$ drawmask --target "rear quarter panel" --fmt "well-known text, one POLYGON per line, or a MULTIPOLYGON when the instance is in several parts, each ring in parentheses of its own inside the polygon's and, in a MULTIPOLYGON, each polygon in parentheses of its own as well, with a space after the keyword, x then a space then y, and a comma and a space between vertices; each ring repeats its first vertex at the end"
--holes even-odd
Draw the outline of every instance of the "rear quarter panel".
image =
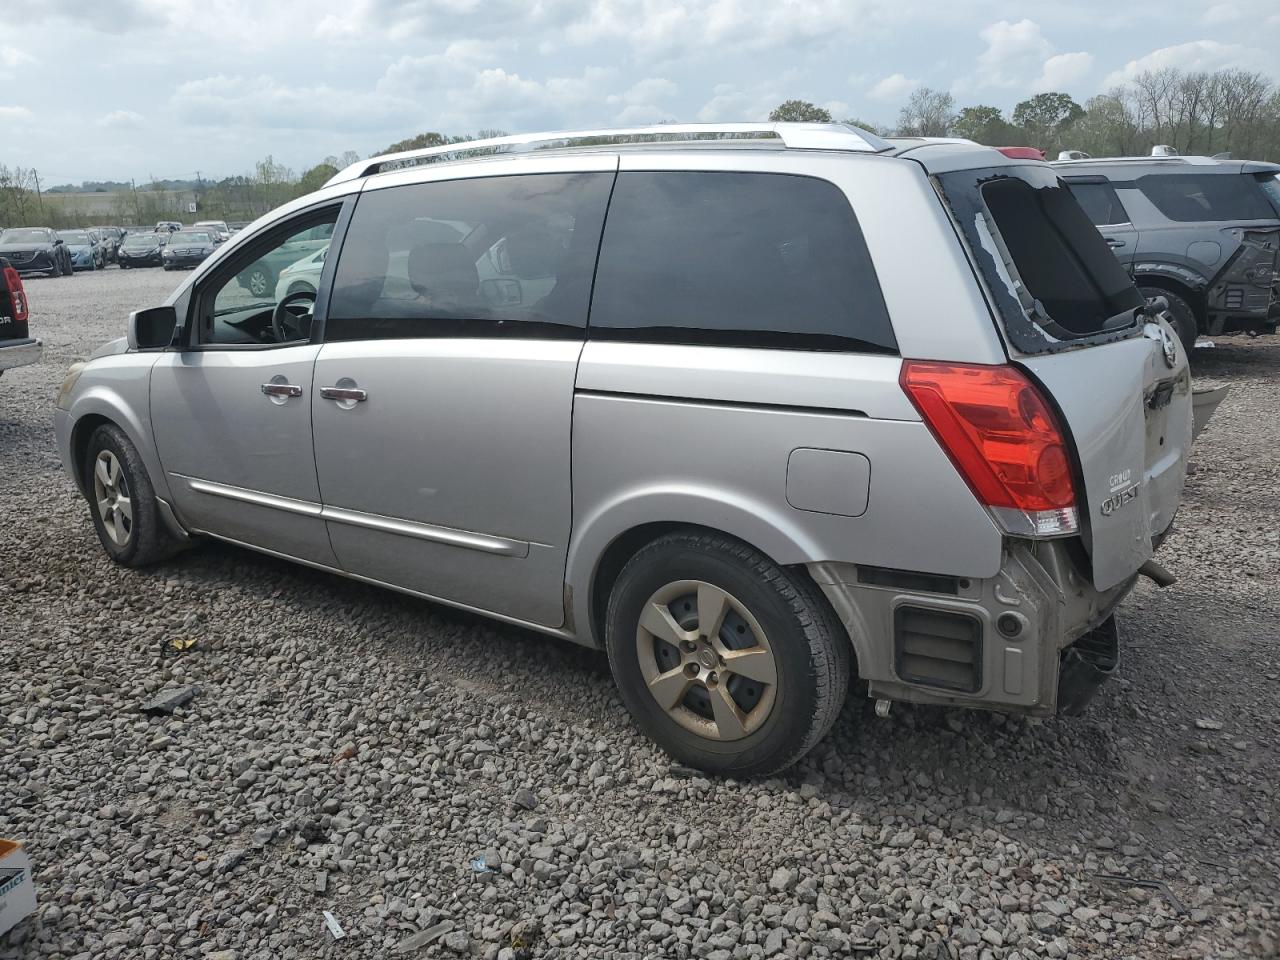
POLYGON ((903 395, 897 383, 898 358, 703 347, 588 342, 580 362, 573 428, 574 524, 567 565, 577 625, 590 630, 590 599, 596 565, 608 546, 625 532, 648 523, 672 522, 716 529, 748 542, 780 564, 840 561, 978 578, 994 576, 1000 565, 1002 537, 903 395), (798 448, 860 454, 871 463, 865 510, 856 517, 793 507, 787 496, 789 459, 798 448), (813 362, 810 377, 795 370, 813 362))

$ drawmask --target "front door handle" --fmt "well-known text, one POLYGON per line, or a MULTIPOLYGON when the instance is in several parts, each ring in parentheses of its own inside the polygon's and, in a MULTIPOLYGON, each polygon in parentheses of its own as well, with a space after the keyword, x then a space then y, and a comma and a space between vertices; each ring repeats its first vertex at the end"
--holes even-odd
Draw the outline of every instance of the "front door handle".
POLYGON ((349 387, 327 386, 320 388, 320 396, 325 399, 351 403, 367 401, 368 396, 367 391, 359 388, 349 387))
POLYGON ((1115 238, 1107 238, 1106 242, 1109 247, 1118 248, 1126 246, 1126 241, 1115 238))
POLYGON ((275 398, 282 398, 301 397, 303 393, 303 387, 287 383, 270 382, 261 384, 261 390, 264 395, 275 398))

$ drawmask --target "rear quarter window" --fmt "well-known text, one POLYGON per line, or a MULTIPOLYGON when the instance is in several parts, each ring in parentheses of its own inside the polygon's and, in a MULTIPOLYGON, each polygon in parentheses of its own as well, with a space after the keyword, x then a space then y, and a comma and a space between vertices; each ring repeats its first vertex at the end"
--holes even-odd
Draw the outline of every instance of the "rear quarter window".
POLYGON ((1165 217, 1180 222, 1256 220, 1277 219, 1278 214, 1257 180, 1251 176, 1228 174, 1150 174, 1137 179, 1136 184, 1141 191, 1165 217))
POLYGON ((607 215, 590 316, 590 338, 884 353, 897 353, 897 345, 871 258, 854 212, 842 191, 831 182, 815 178, 773 173, 629 171, 619 174, 607 215))

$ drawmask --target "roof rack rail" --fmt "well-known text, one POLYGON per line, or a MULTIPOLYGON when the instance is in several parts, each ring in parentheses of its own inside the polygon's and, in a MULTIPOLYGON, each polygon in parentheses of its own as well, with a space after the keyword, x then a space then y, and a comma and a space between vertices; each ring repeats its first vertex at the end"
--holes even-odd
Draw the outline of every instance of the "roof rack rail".
POLYGON ((836 150, 877 153, 892 149, 891 145, 872 133, 846 124, 832 123, 763 123, 690 124, 663 124, 647 126, 535 133, 467 141, 372 157, 352 164, 332 177, 326 186, 358 179, 388 170, 435 162, 448 162, 474 156, 518 154, 550 149, 580 149, 647 144, 688 144, 695 143, 773 145, 789 149, 836 150))

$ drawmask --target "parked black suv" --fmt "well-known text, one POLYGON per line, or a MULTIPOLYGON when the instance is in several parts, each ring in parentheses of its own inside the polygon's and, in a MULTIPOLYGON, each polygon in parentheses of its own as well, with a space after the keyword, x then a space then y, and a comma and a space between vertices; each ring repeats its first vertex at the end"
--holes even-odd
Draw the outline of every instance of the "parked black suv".
POLYGON ((1197 157, 1142 157, 1065 160, 1052 163, 1146 296, 1164 296, 1189 352, 1198 334, 1275 332, 1280 315, 1280 181, 1280 164, 1197 157))

